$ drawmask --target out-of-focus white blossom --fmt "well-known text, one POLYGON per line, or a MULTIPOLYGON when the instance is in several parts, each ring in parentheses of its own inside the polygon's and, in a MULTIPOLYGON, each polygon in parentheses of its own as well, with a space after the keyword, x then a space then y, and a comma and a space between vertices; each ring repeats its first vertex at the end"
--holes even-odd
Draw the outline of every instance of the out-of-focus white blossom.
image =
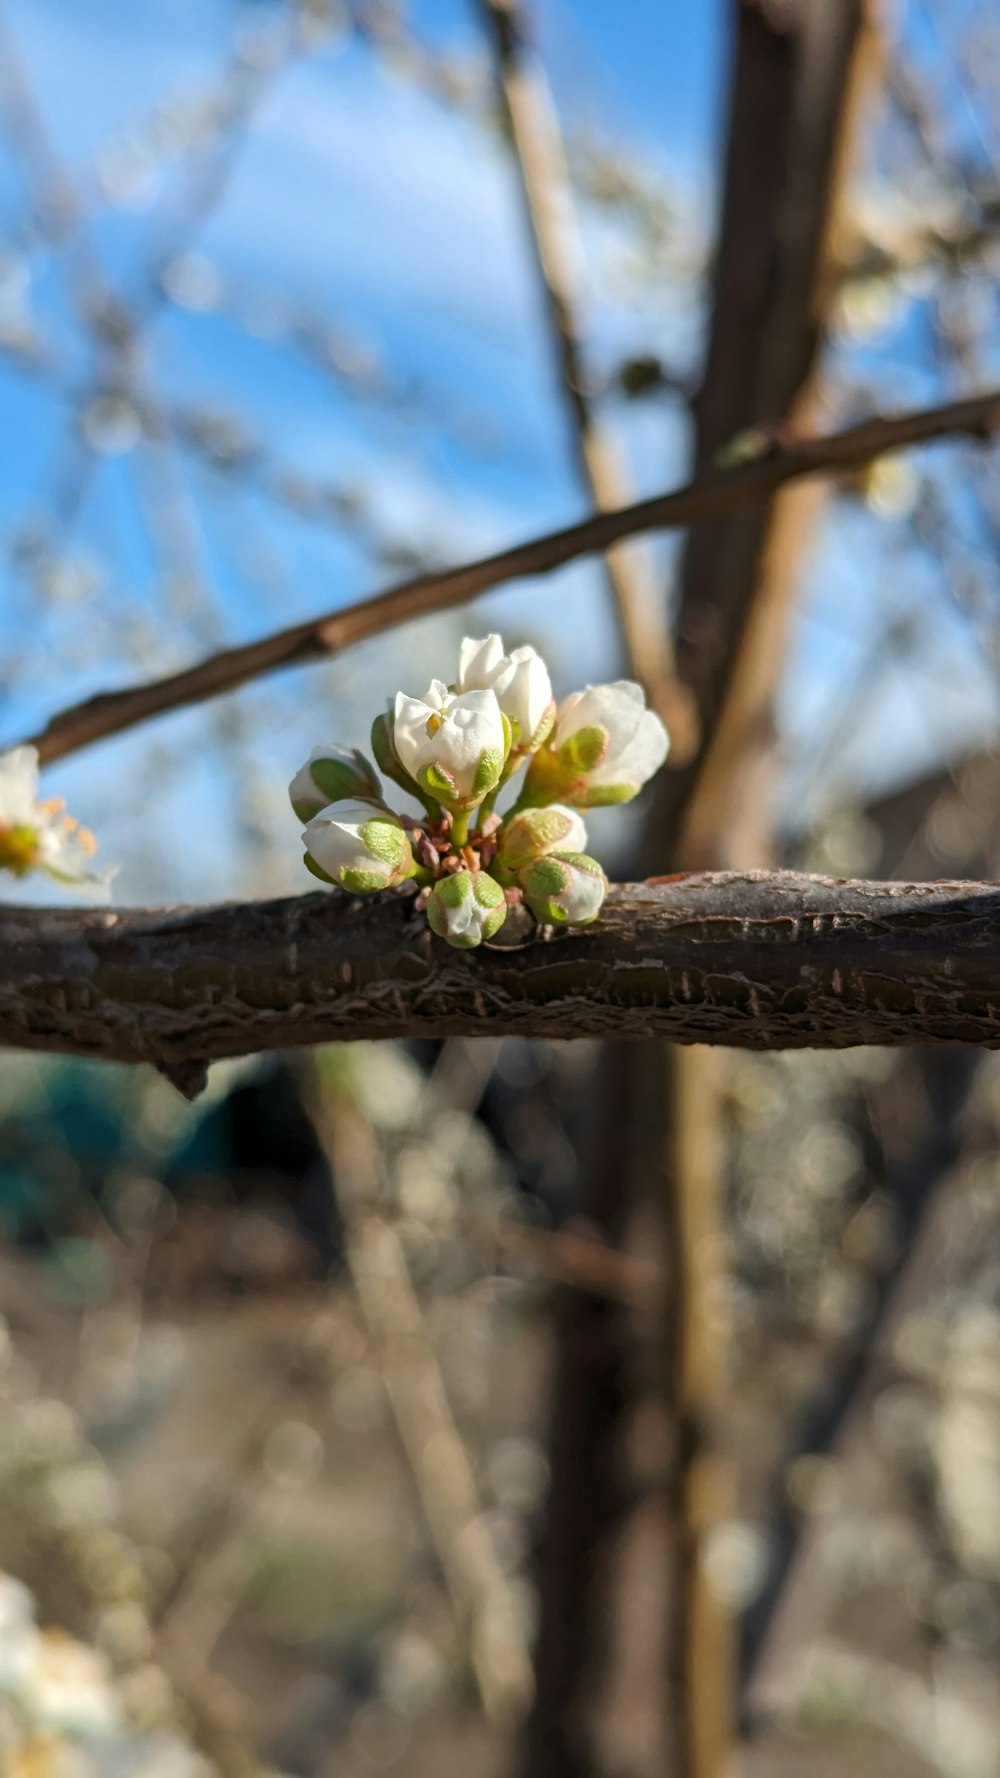
POLYGON ((20 878, 36 869, 62 883, 101 897, 106 894, 110 874, 96 872, 92 864, 97 845, 90 833, 64 811, 62 799, 38 799, 38 756, 35 747, 21 746, 0 755, 0 867, 20 878))
POLYGON ((214 1767, 174 1729, 160 1725, 146 1731, 139 1728, 123 1693, 128 1681, 117 1682, 108 1662, 90 1646, 59 1630, 38 1628, 31 1592, 14 1578, 0 1573, 0 1770, 5 1778, 213 1778, 214 1767))

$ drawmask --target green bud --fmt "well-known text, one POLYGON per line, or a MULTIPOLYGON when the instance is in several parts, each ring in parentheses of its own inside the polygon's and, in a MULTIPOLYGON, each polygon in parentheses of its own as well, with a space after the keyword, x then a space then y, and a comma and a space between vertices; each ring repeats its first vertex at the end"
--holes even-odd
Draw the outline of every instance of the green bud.
POLYGON ((529 864, 519 873, 518 880, 528 906, 538 920, 545 923, 582 925, 590 923, 597 918, 607 891, 607 880, 599 863, 585 854, 565 852, 546 855, 529 864))
POLYGON ((559 804, 527 809, 507 818, 501 830, 495 863, 503 875, 512 879, 528 864, 544 854, 559 851, 580 852, 586 843, 586 831, 582 818, 577 811, 559 804))
POLYGON ((382 787, 377 775, 370 763, 359 750, 329 746, 314 749, 313 753, 289 785, 289 795, 294 811, 302 822, 306 823, 324 808, 341 801, 369 800, 380 803, 382 787))
POLYGON ((507 909, 503 889, 488 873, 460 871, 441 878, 436 884, 427 904, 427 918, 433 932, 457 948, 476 948, 485 940, 492 938, 504 922, 507 909))

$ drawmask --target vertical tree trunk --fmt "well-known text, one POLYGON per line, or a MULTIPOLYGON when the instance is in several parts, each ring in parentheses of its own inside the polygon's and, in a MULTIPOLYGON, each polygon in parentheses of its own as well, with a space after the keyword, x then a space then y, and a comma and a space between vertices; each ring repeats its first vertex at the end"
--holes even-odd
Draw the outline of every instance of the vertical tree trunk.
MULTIPOLYGON (((812 395, 836 258, 836 218, 869 38, 866 0, 802 0, 797 4, 740 0, 729 118, 724 197, 706 372, 696 409, 696 465, 703 469, 721 448, 744 431, 771 435, 804 420, 812 395)), ((726 1441, 727 1344, 724 1320, 726 1273, 721 1130, 723 1063, 713 1052, 672 1050, 652 1056, 664 1076, 661 1165, 673 1299, 667 1306, 666 1407, 677 1429, 670 1499, 675 1579, 668 1607, 668 1741, 671 1769, 680 1778, 717 1778, 731 1748, 736 1722, 736 1641, 730 1606, 706 1558, 714 1530, 733 1512, 737 1493, 726 1441)), ((678 623, 678 666, 697 699, 702 739, 692 762, 660 780, 648 837, 648 866, 657 870, 763 865, 771 848, 770 789, 774 702, 802 563, 821 495, 799 489, 717 526, 693 528, 682 559, 678 623)))
MULTIPOLYGON (((717 1778, 731 1744, 736 1692, 735 1636, 723 1601, 705 1584, 705 1539, 730 1510, 732 1479, 721 1433, 725 1394, 719 1106, 720 1059, 701 1051, 644 1051, 631 1098, 641 1115, 622 1116, 621 1080, 607 1082, 605 1116, 609 1135, 587 1181, 585 1208, 613 1240, 659 1178, 672 1282, 666 1313, 663 1396, 675 1433, 662 1556, 665 1685, 629 1756, 644 1778, 717 1778)), ((771 434, 806 414, 833 268, 831 238, 867 43, 867 0, 741 0, 737 5, 724 192, 706 372, 696 411, 696 465, 703 468, 734 436, 753 428, 771 434)), ((801 558, 818 496, 797 489, 758 509, 691 531, 682 563, 677 641, 678 670, 697 700, 701 741, 690 763, 661 776, 647 836, 646 861, 650 872, 763 859, 770 843, 765 795, 772 708, 801 558)), ((609 1629, 604 1612, 613 1519, 606 1480, 621 1441, 628 1345, 622 1322, 598 1329, 595 1367, 591 1306, 568 1300, 559 1328, 550 1521, 543 1569, 536 1700, 528 1731, 524 1778, 588 1778, 605 1768, 593 1703, 609 1629), (585 1413, 579 1401, 597 1369, 601 1388, 585 1413)), ((652 1560, 646 1523, 644 1561, 652 1560)))

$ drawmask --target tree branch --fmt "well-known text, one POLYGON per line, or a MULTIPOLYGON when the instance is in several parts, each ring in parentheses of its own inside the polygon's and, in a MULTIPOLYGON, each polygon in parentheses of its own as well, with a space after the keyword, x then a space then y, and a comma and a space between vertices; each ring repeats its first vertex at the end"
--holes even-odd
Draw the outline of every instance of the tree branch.
POLYGON ((732 468, 711 470, 686 487, 611 512, 594 514, 580 523, 450 570, 416 577, 370 598, 289 627, 254 642, 219 652, 183 671, 121 691, 100 694, 55 715, 43 730, 29 738, 45 764, 167 711, 218 696, 275 670, 329 657, 369 637, 429 613, 461 605, 502 582, 548 573, 581 556, 605 551, 620 539, 647 531, 677 528, 705 521, 766 499, 789 480, 848 472, 886 452, 960 433, 987 439, 1000 424, 1000 388, 933 408, 869 420, 836 434, 772 444, 753 459, 732 468))
POLYGON ((757 872, 705 874, 614 888, 595 927, 463 955, 434 940, 407 892, 360 901, 338 893, 200 909, 95 911, 6 909, 0 917, 0 1045, 153 1064, 179 1079, 200 1062, 281 1047, 364 1038, 464 1035, 550 1038, 667 1036, 674 1040, 764 1049, 955 1042, 1000 1048, 1000 887, 977 883, 879 884, 757 872))

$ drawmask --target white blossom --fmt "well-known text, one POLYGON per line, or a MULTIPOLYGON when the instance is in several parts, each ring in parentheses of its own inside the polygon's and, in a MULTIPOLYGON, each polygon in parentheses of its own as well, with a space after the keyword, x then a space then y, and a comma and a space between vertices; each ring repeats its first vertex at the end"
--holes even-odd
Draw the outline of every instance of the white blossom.
POLYGON ((413 863, 410 845, 401 820, 365 801, 332 804, 307 823, 303 835, 307 866, 323 878, 353 893, 368 893, 390 887, 412 874, 413 863))
POLYGON ((422 700, 398 692, 395 701, 392 739, 396 755, 407 773, 433 797, 450 804, 467 804, 477 801, 498 785, 509 748, 509 735, 494 691, 487 689, 452 695, 441 681, 435 680, 422 700))
POLYGON ((100 896, 106 894, 111 873, 94 871, 92 860, 97 847, 92 834, 66 813, 61 799, 38 800, 38 756, 35 747, 21 746, 0 755, 0 866, 19 878, 36 869, 58 881, 100 896))
POLYGON ((503 890, 495 880, 485 872, 459 871, 441 878, 436 885, 427 905, 428 922, 435 933, 457 948, 475 948, 498 931, 506 916, 506 901, 503 890))
POLYGON ((565 852, 548 854, 535 860, 521 871, 518 879, 529 907, 539 920, 547 923, 583 925, 596 920, 607 891, 607 880, 598 862, 583 854, 565 852))
POLYGON ((512 724, 514 751, 526 751, 540 744, 551 725, 555 709, 550 678, 545 662, 533 647, 524 645, 505 655, 501 636, 493 633, 479 640, 465 638, 460 646, 458 689, 460 693, 480 689, 493 689, 501 709, 512 724))
POLYGON ((553 795, 581 807, 630 801, 661 766, 669 750, 669 737, 658 716, 646 708, 642 688, 634 682, 622 680, 572 693, 560 705, 551 744, 532 762, 526 787, 534 802, 550 801, 553 795))
POLYGON ((95 1651, 58 1630, 40 1631, 27 1640, 11 1692, 20 1709, 38 1728, 83 1739, 111 1734, 119 1725, 119 1712, 107 1665, 95 1651))

